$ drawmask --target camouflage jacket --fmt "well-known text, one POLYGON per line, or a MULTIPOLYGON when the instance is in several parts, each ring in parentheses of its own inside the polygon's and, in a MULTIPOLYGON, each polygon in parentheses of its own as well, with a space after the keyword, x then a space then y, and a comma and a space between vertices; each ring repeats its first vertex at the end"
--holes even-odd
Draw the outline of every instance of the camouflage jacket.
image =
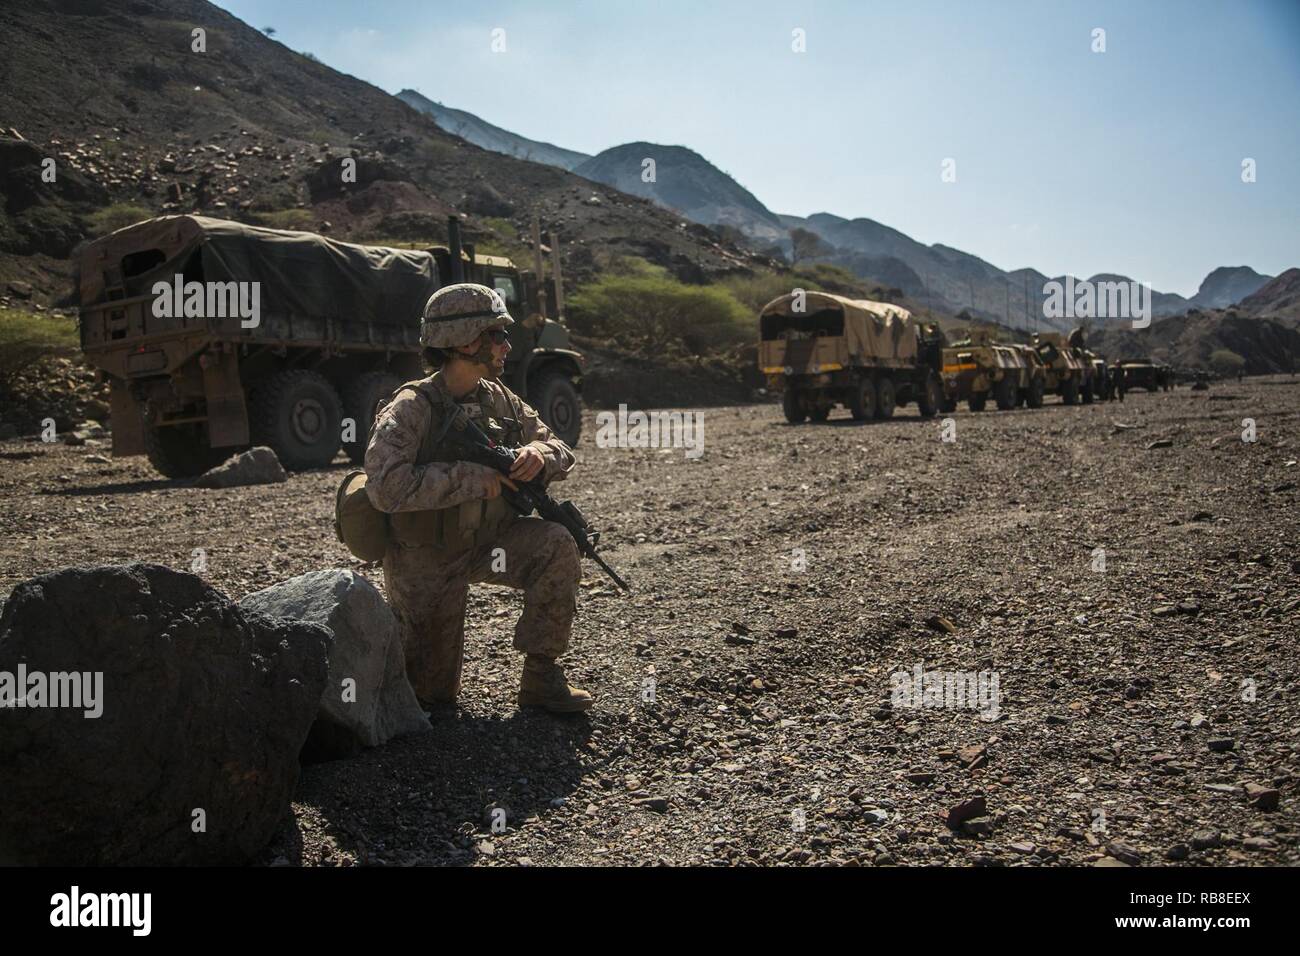
MULTIPOLYGON (((442 416, 436 415, 430 401, 408 388, 396 394, 376 417, 364 460, 367 494, 376 509, 390 513, 446 509, 484 498, 491 476, 486 466, 455 460, 426 460, 444 456, 420 453, 442 416)), ((440 374, 436 374, 412 384, 445 401, 457 401, 476 423, 495 439, 510 445, 530 445, 540 452, 546 464, 540 476, 547 482, 563 479, 575 464, 574 452, 543 423, 535 410, 499 382, 483 379, 471 393, 453 400, 440 374)))

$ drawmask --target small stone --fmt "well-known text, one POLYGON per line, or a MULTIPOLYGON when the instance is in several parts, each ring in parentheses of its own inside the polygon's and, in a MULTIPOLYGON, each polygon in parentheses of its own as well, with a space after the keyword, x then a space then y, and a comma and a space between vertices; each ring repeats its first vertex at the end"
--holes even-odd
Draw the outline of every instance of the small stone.
POLYGON ((1203 830, 1205 831, 1196 831, 1193 835, 1191 841, 1192 848, 1199 850, 1215 848, 1220 846, 1222 842, 1220 834, 1214 831, 1203 830))
POLYGON ((1269 850, 1273 849, 1275 845, 1272 841, 1262 837, 1247 837, 1242 842, 1242 846, 1247 849, 1258 850, 1269 850))
POLYGON ((1113 857, 1105 856, 1093 862, 1093 867, 1127 867, 1130 865, 1113 857))
POLYGON ((1190 850, 1187 844, 1179 843, 1170 847, 1165 854, 1166 859, 1173 861, 1179 861, 1187 859, 1190 854, 1190 850))
POLYGON ((992 821, 986 818, 978 818, 980 819, 967 820, 963 822, 961 826, 964 833, 971 836, 987 836, 991 834, 992 830, 992 821))
POLYGON ((905 779, 912 783, 925 785, 933 783, 937 777, 937 774, 933 772, 919 771, 909 773, 905 775, 905 779))
POLYGON ((1251 806, 1261 811, 1270 812, 1277 809, 1279 802, 1280 792, 1276 789, 1253 783, 1248 783, 1245 787, 1246 794, 1251 806))
POLYGON ((925 620, 926 626, 937 632, 953 634, 958 630, 953 623, 945 617, 938 615, 933 615, 925 620))
POLYGON ((945 817, 948 826, 954 828, 971 819, 984 816, 987 812, 986 797, 980 795, 961 802, 955 805, 948 810, 945 817))
POLYGON ((1146 450, 1150 450, 1164 448, 1172 447, 1173 443, 1171 439, 1159 439, 1149 443, 1145 446, 1146 450))
POLYGON ((666 813, 669 805, 667 799, 661 796, 653 796, 639 799, 633 801, 633 806, 639 808, 648 809, 660 813, 666 813))
POLYGON ((1190 727, 1197 729, 1207 725, 1210 723, 1210 719, 1206 716, 1202 714, 1194 714, 1190 720, 1190 727))
POLYGON ((1152 611, 1153 616, 1158 617, 1165 617, 1172 616, 1176 613, 1176 609, 1174 605, 1162 605, 1154 608, 1152 611))
POLYGON ((1013 852, 1023 855, 1031 855, 1035 853, 1036 847, 1031 843, 1017 842, 1009 845, 1009 849, 1013 852))
POLYGON ((1196 614, 1200 612, 1201 606, 1197 603, 1193 601, 1185 601, 1180 603, 1176 606, 1178 613, 1191 614, 1196 614))
POLYGON ((1207 743, 1207 748, 1213 752, 1219 753, 1231 751, 1235 748, 1235 743, 1232 738, 1224 737, 1219 738, 1212 738, 1207 743))
POLYGON ((1136 866, 1141 863, 1142 855, 1140 851, 1129 845, 1114 840, 1106 846, 1106 852, 1111 856, 1131 866, 1136 866))
POLYGON ((987 746, 982 744, 965 747, 958 751, 959 761, 970 770, 987 765, 987 746))

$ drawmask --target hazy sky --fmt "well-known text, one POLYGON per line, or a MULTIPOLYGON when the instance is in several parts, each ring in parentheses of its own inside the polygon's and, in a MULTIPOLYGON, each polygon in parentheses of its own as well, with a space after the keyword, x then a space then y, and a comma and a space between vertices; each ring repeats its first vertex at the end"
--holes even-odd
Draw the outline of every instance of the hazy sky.
POLYGON ((1030 265, 1048 274, 1116 272, 1189 296, 1214 266, 1247 264, 1270 275, 1300 264, 1300 1, 1123 0, 1119 2, 862 2, 767 2, 763 0, 556 0, 525 2, 405 0, 217 0, 221 6, 256 28, 273 26, 284 44, 393 93, 407 87, 522 135, 590 153, 636 140, 689 146, 735 178, 773 211, 801 215, 822 211, 877 220, 922 241, 958 247, 1007 270, 1030 265), (941 182, 941 163, 955 159, 956 182, 941 182), (1245 158, 1256 163, 1256 182, 1241 181, 1245 158), (504 30, 505 52, 492 52, 492 30, 504 30), (807 52, 793 52, 793 30, 804 30, 807 52), (1092 52, 1096 28, 1105 29, 1105 52, 1092 52))

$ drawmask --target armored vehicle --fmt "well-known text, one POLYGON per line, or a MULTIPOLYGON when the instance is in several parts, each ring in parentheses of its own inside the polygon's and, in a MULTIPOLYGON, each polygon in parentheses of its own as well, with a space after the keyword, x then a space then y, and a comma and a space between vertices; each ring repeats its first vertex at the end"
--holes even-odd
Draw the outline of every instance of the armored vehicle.
POLYGON ((989 396, 993 395, 998 409, 1009 410, 1026 403, 1031 407, 1041 407, 1046 373, 1035 351, 1020 346, 995 343, 986 329, 972 330, 969 338, 954 343, 943 350, 944 412, 955 410, 958 401, 966 401, 971 411, 983 411, 989 396))
POLYGON ((1160 365, 1145 357, 1123 359, 1119 364, 1123 370, 1126 389, 1131 390, 1144 387, 1152 393, 1162 389, 1168 390, 1172 388, 1172 375, 1167 366, 1160 365))
POLYGON ((145 454, 165 477, 197 475, 249 445, 270 445, 287 469, 328 466, 341 446, 355 463, 363 457, 376 404, 405 381, 423 376, 418 324, 425 301, 442 283, 476 280, 500 290, 516 319, 504 382, 538 407, 539 414, 567 441, 576 442, 580 420, 581 356, 571 348, 566 328, 538 313, 539 283, 505 259, 476 255, 462 248, 454 223, 448 248, 409 250, 355 245, 309 233, 274 230, 185 214, 140 222, 87 245, 79 260, 81 346, 86 356, 109 379, 114 456, 145 454))
POLYGON ((1067 342, 1062 333, 1035 333, 1034 345, 1043 362, 1045 374, 1044 388, 1046 392, 1059 394, 1066 405, 1077 404, 1081 396, 1084 403, 1091 403, 1093 395, 1094 370, 1082 347, 1067 342))
POLYGON ((789 422, 824 421, 837 403, 846 406, 855 420, 891 418, 897 406, 915 402, 922 417, 934 416, 943 397, 939 374, 944 338, 937 326, 923 326, 906 310, 892 304, 852 299, 827 293, 798 290, 769 302, 760 312, 759 368, 766 376, 770 389, 782 391, 784 415, 789 422))

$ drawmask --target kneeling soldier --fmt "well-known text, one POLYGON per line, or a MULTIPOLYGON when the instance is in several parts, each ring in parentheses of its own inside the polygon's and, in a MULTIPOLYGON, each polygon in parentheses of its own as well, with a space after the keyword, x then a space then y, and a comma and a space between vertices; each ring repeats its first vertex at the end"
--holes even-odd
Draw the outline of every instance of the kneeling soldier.
POLYGON ((518 515, 501 497, 502 487, 539 477, 546 482, 563 479, 576 463, 572 450, 543 423, 535 411, 499 382, 510 347, 507 328, 514 323, 499 293, 482 285, 463 283, 442 288, 428 300, 420 326, 426 360, 438 371, 429 377, 402 387, 377 415, 365 457, 366 490, 374 507, 390 514, 390 544, 382 563, 387 595, 401 625, 408 678, 423 705, 454 704, 460 687, 464 647, 464 623, 468 585, 473 581, 506 585, 525 591, 525 608, 515 628, 514 647, 526 655, 518 698, 520 706, 539 706, 555 712, 583 711, 594 703, 588 692, 570 686, 556 660, 568 648, 580 574, 580 554, 570 533, 561 524, 518 515), (459 460, 443 442, 450 420, 455 402, 497 443, 521 449, 509 477, 483 465, 459 460))

